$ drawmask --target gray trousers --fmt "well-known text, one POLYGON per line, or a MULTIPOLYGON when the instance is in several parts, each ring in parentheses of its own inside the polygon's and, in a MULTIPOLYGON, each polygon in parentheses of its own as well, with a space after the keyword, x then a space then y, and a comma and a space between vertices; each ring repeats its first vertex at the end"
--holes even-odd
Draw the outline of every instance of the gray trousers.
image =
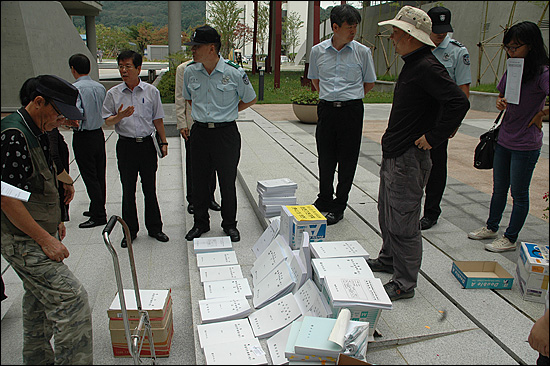
POLYGON ((2 255, 23 281, 24 293, 22 302, 23 312, 23 363, 30 365, 53 364, 63 364, 72 365, 93 363, 93 343, 91 310, 89 305, 87 292, 79 281, 64 263, 54 261, 48 258, 39 245, 33 239, 2 234, 2 255), (53 335, 55 352, 49 342, 53 335))
POLYGON ((394 271, 392 280, 397 283, 402 291, 408 291, 416 287, 422 258, 422 239, 419 221, 421 210, 421 201, 431 168, 431 162, 429 150, 421 150, 414 146, 397 158, 383 158, 380 173, 380 181, 378 201, 379 223, 383 241, 382 247, 378 257, 381 263, 388 265, 393 265, 394 271))

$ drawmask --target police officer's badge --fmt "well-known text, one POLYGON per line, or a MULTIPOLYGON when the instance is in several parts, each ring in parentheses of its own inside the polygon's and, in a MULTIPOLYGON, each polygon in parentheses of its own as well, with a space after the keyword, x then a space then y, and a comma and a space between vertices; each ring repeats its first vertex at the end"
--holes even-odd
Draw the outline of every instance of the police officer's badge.
POLYGON ((463 57, 463 61, 465 65, 470 65, 470 61, 469 54, 465 54, 463 57))
POLYGON ((450 59, 450 55, 447 53, 446 52, 443 56, 443 60, 446 61, 448 61, 450 59))
POLYGON ((230 77, 226 75, 227 76, 223 76, 222 81, 221 81, 223 85, 227 85, 229 83, 230 77))
POLYGON ((250 82, 247 76, 247 74, 244 74, 243 77, 243 81, 245 85, 248 85, 250 82))

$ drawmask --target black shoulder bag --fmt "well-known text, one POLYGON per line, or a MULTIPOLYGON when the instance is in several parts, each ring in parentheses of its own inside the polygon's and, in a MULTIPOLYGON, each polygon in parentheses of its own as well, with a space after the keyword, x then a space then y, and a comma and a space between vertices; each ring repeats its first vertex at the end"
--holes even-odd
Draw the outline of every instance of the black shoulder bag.
POLYGON ((491 128, 480 136, 480 141, 475 149, 474 156, 474 167, 478 169, 493 169, 493 164, 494 154, 498 137, 500 126, 499 122, 504 110, 499 113, 499 114, 491 128))

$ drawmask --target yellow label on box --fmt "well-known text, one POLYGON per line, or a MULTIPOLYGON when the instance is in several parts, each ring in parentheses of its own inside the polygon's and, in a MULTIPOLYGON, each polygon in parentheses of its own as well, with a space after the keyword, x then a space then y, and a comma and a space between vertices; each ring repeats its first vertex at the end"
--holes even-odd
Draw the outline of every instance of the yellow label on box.
POLYGON ((297 221, 306 221, 327 220, 318 210, 315 206, 311 205, 302 205, 300 206, 286 206, 291 214, 294 216, 297 221))

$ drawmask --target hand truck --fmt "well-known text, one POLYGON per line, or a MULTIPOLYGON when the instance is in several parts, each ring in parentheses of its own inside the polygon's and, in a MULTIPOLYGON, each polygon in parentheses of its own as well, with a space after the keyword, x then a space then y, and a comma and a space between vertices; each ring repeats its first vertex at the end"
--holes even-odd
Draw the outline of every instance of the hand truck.
POLYGON ((129 352, 134 361, 134 365, 139 365, 141 362, 140 355, 145 337, 145 331, 149 342, 152 364, 155 365, 156 359, 154 344, 149 316, 148 312, 142 309, 139 289, 133 253, 131 237, 129 229, 126 223, 118 215, 112 215, 102 232, 105 244, 112 255, 119 297, 123 318, 124 328, 129 352), (109 236, 115 226, 117 221, 121 223, 128 246, 129 259, 135 294, 138 313, 140 313, 139 325, 130 333, 129 319, 124 296, 124 290, 117 253, 116 252, 110 241, 109 236))

